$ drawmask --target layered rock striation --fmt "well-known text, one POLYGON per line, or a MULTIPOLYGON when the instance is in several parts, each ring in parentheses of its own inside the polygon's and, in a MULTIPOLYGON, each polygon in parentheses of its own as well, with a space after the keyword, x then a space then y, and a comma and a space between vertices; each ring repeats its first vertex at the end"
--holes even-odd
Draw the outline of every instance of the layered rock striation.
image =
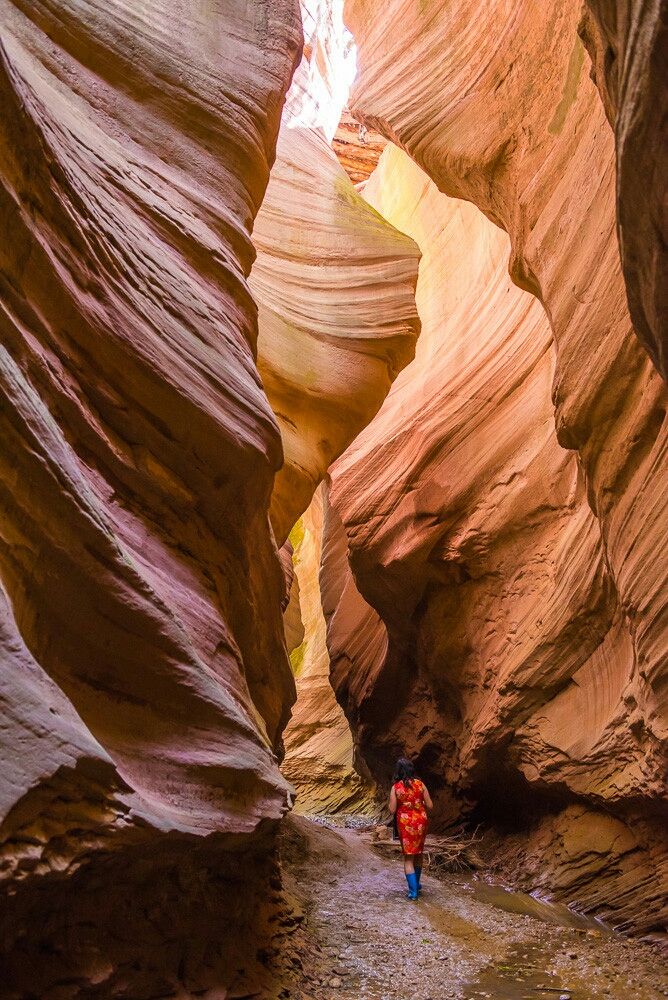
POLYGON ((414 243, 383 220, 357 192, 320 131, 284 126, 278 141, 277 159, 253 236, 259 254, 249 281, 259 307, 258 369, 281 430, 285 461, 276 478, 270 511, 277 540, 282 543, 310 500, 330 465, 378 411, 396 375, 412 359, 419 327, 414 298, 419 252, 414 243))
POLYGON ((0 336, 2 455, 0 460, 3 683, 3 760, 17 759, 3 770, 3 980, 15 996, 41 995, 66 980, 70 996, 145 996, 229 987, 240 978, 235 957, 262 928, 274 904, 261 902, 274 872, 272 830, 290 804, 290 788, 279 772, 275 752, 295 693, 279 613, 285 582, 267 515, 275 473, 282 461, 280 434, 255 366, 257 311, 246 282, 254 254, 249 234, 267 184, 284 98, 301 45, 299 9, 292 3, 205 5, 136 4, 73 0, 31 3, 2 1, 0 8, 0 336), (256 858, 257 896, 219 890, 239 876, 235 850, 256 858))
POLYGON ((387 140, 374 130, 370 130, 353 119, 348 109, 344 108, 331 145, 339 160, 358 190, 363 190, 363 186, 377 165, 381 154, 387 144, 387 140))
POLYGON ((438 790, 443 821, 471 811, 500 826, 516 818, 526 834, 522 854, 559 878, 559 892, 627 927, 646 932, 666 929, 665 891, 668 855, 664 826, 668 705, 665 667, 667 571, 654 555, 666 521, 666 388, 631 327, 616 235, 614 139, 578 33, 579 5, 494 4, 483 22, 472 5, 363 4, 348 0, 345 15, 358 46, 358 76, 351 99, 351 113, 405 148, 443 193, 473 202, 510 236, 510 272, 515 283, 540 298, 546 314, 502 281, 504 249, 495 249, 491 234, 473 243, 478 262, 473 278, 460 258, 470 236, 464 227, 448 249, 449 209, 432 207, 438 192, 402 179, 412 168, 387 157, 365 191, 375 205, 422 246, 425 291, 418 290, 424 347, 435 354, 423 362, 424 384, 407 369, 378 417, 332 470, 332 503, 344 528, 358 595, 341 567, 323 591, 348 602, 349 622, 336 599, 327 609, 336 688, 376 778, 387 781, 391 756, 406 746, 438 790), (583 806, 590 837, 579 838, 567 860, 559 854, 560 830, 575 802, 583 806), (625 860, 610 874, 606 859, 616 837, 609 815, 625 830, 625 860), (376 639, 360 643, 363 617, 376 620, 376 639), (401 697, 395 707, 388 696, 400 686, 401 697))
POLYGON ((276 477, 271 507, 271 521, 279 544, 283 543, 333 462, 377 412, 399 371, 412 359, 420 326, 414 298, 419 252, 414 242, 385 221, 357 192, 330 145, 345 95, 336 96, 336 78, 345 73, 346 55, 340 4, 322 1, 304 13, 305 23, 313 25, 310 41, 289 93, 277 147, 276 161, 252 238, 258 254, 249 281, 259 309, 258 369, 282 434, 284 463, 276 477))
POLYGON ((618 0, 613 4, 595 0, 586 0, 579 31, 592 59, 592 77, 598 88, 608 117, 614 129, 616 150, 618 235, 631 319, 638 336, 663 377, 668 379, 668 3, 643 0, 618 0))

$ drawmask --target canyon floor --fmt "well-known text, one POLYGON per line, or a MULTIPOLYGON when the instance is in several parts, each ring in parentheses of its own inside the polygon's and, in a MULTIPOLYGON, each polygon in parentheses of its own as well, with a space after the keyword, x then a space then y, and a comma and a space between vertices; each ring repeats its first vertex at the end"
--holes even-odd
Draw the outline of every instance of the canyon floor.
POLYGON ((528 898, 491 890, 480 880, 453 874, 439 879, 423 874, 424 889, 417 904, 407 900, 401 859, 387 860, 371 847, 370 836, 353 829, 334 830, 293 816, 287 822, 281 853, 286 888, 303 909, 306 950, 302 953, 303 973, 286 995, 295 1000, 353 999, 358 998, 427 1000, 483 998, 498 1000, 543 1000, 562 997, 566 1000, 658 1000, 668 995, 668 962, 658 945, 625 939, 584 919, 572 918, 580 926, 561 926, 557 921, 571 919, 565 908, 551 908, 528 898), (526 908, 545 917, 510 911, 526 908))

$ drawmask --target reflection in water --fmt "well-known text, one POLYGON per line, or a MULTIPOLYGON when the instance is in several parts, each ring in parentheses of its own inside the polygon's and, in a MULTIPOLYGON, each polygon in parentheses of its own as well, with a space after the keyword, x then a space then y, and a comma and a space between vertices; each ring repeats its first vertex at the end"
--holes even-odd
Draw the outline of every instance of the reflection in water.
MULTIPOLYGON (((555 948, 559 939, 555 938, 550 944, 517 944, 507 955, 503 961, 489 966, 482 971, 475 982, 463 984, 465 997, 500 1000, 589 1000, 589 992, 579 976, 577 964, 568 974, 559 973, 555 967, 555 948)), ((489 884, 474 877, 462 880, 459 876, 455 883, 480 901, 510 913, 527 915, 548 924, 584 931, 597 936, 618 936, 602 922, 573 912, 567 906, 542 900, 525 893, 510 891, 499 885, 489 884)))
POLYGON ((459 880, 457 884, 473 894, 476 899, 490 904, 506 912, 529 915, 546 923, 585 930, 597 930, 606 936, 614 933, 608 926, 597 920, 574 912, 565 905, 546 901, 525 893, 510 891, 499 885, 492 884, 473 878, 466 881, 459 880))

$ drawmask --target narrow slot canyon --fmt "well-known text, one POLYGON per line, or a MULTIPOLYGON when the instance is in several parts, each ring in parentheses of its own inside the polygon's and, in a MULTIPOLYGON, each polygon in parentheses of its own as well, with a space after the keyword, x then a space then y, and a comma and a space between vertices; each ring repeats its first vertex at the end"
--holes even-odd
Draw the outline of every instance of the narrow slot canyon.
POLYGON ((356 1000, 658 999, 668 995, 668 458, 668 6, 664 0, 489 0, 225 0, 0 0, 0 649, 0 900, 0 1000, 356 1000), (387 801, 397 758, 410 757, 432 796, 422 893, 409 901, 387 801))

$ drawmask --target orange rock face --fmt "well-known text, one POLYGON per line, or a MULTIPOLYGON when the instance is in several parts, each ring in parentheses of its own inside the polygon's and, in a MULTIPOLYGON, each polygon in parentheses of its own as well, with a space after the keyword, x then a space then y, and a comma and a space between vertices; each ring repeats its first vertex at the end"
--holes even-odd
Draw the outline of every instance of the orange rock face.
POLYGON ((363 778, 355 769, 354 748, 350 728, 330 683, 330 658, 326 643, 326 624, 323 614, 318 576, 320 570, 323 521, 323 503, 327 506, 326 487, 322 483, 309 507, 290 535, 294 542, 295 583, 290 598, 303 628, 295 635, 290 607, 286 613, 286 637, 296 679, 298 696, 284 738, 286 753, 281 769, 296 789, 295 812, 308 815, 352 814, 373 816, 378 812, 373 783, 363 778))
POLYGON ((237 973, 230 952, 205 959, 212 926, 230 921, 253 926, 259 905, 249 897, 219 916, 215 880, 234 876, 233 846, 266 853, 257 870, 261 882, 271 876, 271 828, 289 806, 290 791, 273 754, 295 693, 279 615, 284 579, 266 514, 276 471, 281 463, 280 434, 255 367, 256 308, 245 281, 254 255, 249 234, 267 184, 282 106, 302 40, 296 4, 180 4, 107 4, 94 0, 24 3, 0 3, 0 314, 2 546, 0 550, 7 680, 2 699, 13 721, 1 739, 26 731, 25 754, 5 777, 3 839, 5 854, 18 864, 19 890, 3 908, 2 947, 16 995, 42 994, 57 979, 133 997, 155 995, 175 987, 206 989, 237 973), (188 858, 199 849, 209 888, 188 875, 188 858), (200 957, 183 950, 202 931, 200 957), (55 914, 51 924, 34 915, 41 905, 55 914), (129 894, 135 902, 130 918, 121 916, 129 894), (170 895, 168 871, 184 890, 170 895), (149 926, 168 919, 170 936, 149 926))
MULTIPOLYGON (((375 667, 391 674, 389 683, 374 680, 365 693, 371 704, 355 706, 362 748, 386 746, 386 767, 399 750, 415 716, 426 721, 410 748, 437 785, 461 783, 463 770, 476 771, 491 739, 505 740, 506 725, 524 711, 545 680, 547 650, 560 650, 564 675, 572 669, 574 632, 582 639, 586 624, 577 622, 583 608, 605 606, 598 527, 586 501, 574 455, 558 445, 550 394, 554 364, 553 338, 543 309, 531 295, 514 287, 507 274, 508 239, 471 205, 445 197, 405 154, 395 148, 386 151, 366 193, 398 225, 404 225, 424 249, 416 300, 424 324, 415 362, 401 374, 378 416, 332 469, 332 503, 346 526, 357 586, 385 621, 390 641, 389 655, 375 667), (374 705, 379 688, 396 692, 389 706, 374 705), (554 615, 542 614, 547 600, 554 601, 554 615), (516 641, 525 630, 533 632, 532 641, 516 641), (466 744, 456 744, 465 724, 466 744), (550 593, 558 583, 560 598, 550 593), (388 711, 396 716, 388 726, 388 711)), ((329 624, 334 678, 338 680, 348 647, 335 644, 346 618, 336 611, 329 624)), ((356 683, 364 668, 355 667, 356 683)))
POLYGON ((396 375, 411 360, 419 327, 414 298, 419 252, 414 243, 383 220, 360 196, 319 131, 283 125, 278 143, 277 159, 252 238, 259 252, 249 283, 259 306, 258 368, 281 429, 285 463, 276 478, 271 510, 273 527, 280 545, 306 507, 328 468, 379 409, 396 375))
MULTIPOLYGON (((503 281, 505 251, 460 209, 460 235, 450 238, 452 208, 436 208, 437 191, 403 179, 412 168, 387 158, 364 192, 389 220, 415 238, 424 254, 417 296, 424 328, 416 365, 398 379, 383 410, 332 470, 332 501, 345 530, 358 590, 348 624, 338 605, 329 608, 330 647, 338 691, 376 778, 387 781, 392 756, 405 748, 414 753, 438 792, 443 819, 476 801, 481 814, 499 823, 525 805, 525 828, 574 801, 587 801, 594 830, 604 808, 624 821, 633 841, 631 867, 642 860, 644 875, 604 892, 609 918, 642 931, 666 926, 665 896, 648 906, 650 883, 666 884, 667 844, 660 824, 668 731, 665 668, 668 635, 666 566, 654 557, 667 520, 666 388, 632 331, 616 238, 614 142, 599 93, 589 78, 588 58, 578 34, 579 5, 493 4, 483 21, 475 4, 347 3, 345 17, 358 45, 358 74, 351 100, 352 113, 404 147, 444 193, 471 201, 509 234, 512 280, 541 299, 546 311, 503 281), (368 641, 357 665, 363 597, 379 619, 373 658, 368 641), (474 274, 461 260, 470 253, 474 274), (389 649, 381 654, 384 629, 389 649)), ((595 886, 606 864, 601 860, 578 885, 575 861, 560 888, 592 908, 605 908, 595 886)), ((523 846, 553 872, 558 869, 556 839, 537 836, 523 846)), ((325 591, 351 592, 343 577, 325 591)))

